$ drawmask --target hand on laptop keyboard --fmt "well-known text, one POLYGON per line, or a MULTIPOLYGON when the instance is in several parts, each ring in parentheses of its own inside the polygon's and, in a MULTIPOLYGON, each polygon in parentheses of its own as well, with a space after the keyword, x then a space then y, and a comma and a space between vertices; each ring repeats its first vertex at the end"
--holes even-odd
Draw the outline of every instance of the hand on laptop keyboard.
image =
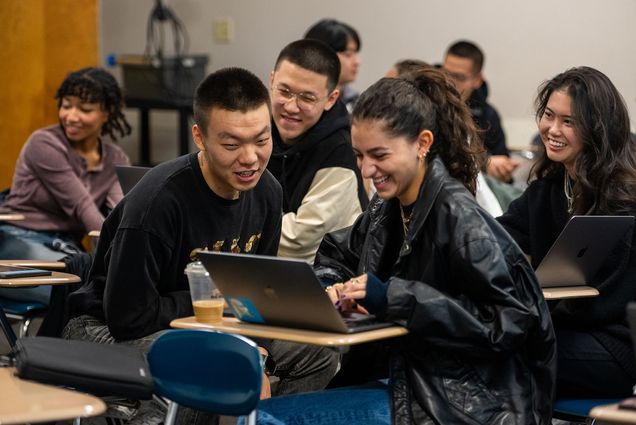
POLYGON ((326 288, 325 289, 332 302, 341 314, 346 317, 354 313, 361 314, 369 314, 367 310, 356 302, 356 299, 364 298, 366 294, 366 275, 359 276, 361 277, 351 279, 345 283, 337 283, 326 288))

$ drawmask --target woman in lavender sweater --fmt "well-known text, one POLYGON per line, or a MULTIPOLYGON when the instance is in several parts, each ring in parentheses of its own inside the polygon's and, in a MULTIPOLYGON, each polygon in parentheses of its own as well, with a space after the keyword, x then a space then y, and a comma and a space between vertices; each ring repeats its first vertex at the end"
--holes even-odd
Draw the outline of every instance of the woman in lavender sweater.
MULTIPOLYGON (((88 231, 100 229, 105 216, 123 197, 115 172, 115 166, 129 164, 128 156, 118 147, 101 136, 106 136, 112 140, 130 133, 130 127, 122 112, 124 97, 113 76, 101 68, 85 68, 69 74, 57 90, 59 124, 37 130, 29 137, 18 158, 10 192, 1 209, 24 214, 26 220, 16 222, 0 222, 0 259, 15 259, 59 260, 67 254, 80 250, 80 240, 88 231)), ((50 287, 45 286, 31 289, 0 289, 0 295, 15 299, 48 303, 50 287)))

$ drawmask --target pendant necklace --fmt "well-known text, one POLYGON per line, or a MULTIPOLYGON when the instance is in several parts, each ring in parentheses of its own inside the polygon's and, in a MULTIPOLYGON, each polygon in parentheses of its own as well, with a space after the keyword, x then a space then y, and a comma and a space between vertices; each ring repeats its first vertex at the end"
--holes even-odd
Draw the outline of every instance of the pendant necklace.
POLYGON ((564 178, 564 192, 567 202, 567 210, 569 214, 572 214, 573 210, 573 194, 572 183, 566 171, 564 178))
POLYGON ((413 214, 414 209, 411 209, 410 214, 409 212, 408 216, 406 215, 403 208, 401 204, 400 205, 400 211, 402 222, 404 234, 405 238, 408 232, 410 221, 413 214))

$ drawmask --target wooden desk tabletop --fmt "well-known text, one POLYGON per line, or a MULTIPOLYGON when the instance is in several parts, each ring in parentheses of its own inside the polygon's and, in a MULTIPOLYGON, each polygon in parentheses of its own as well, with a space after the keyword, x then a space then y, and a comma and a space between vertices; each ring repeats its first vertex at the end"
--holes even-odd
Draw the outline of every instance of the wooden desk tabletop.
POLYGON ((546 300, 552 300, 570 298, 575 298, 594 297, 599 295, 599 291, 595 288, 588 286, 573 286, 571 287, 558 287, 542 288, 543 293, 546 300))
POLYGON ((25 220, 25 216, 23 214, 15 213, 0 213, 0 221, 20 221, 25 220))
POLYGON ((15 266, 28 267, 49 270, 56 270, 61 271, 65 269, 65 263, 61 261, 55 261, 33 260, 22 260, 15 259, 11 260, 0 260, 0 265, 15 266))
POLYGON ((598 406, 592 409, 589 415, 604 424, 636 424, 636 411, 627 409, 619 409, 617 404, 598 406))
POLYGON ((351 334, 334 333, 263 325, 241 322, 235 318, 225 318, 219 324, 209 324, 197 322, 194 316, 174 320, 169 324, 174 328, 187 328, 215 330, 246 336, 280 340, 326 346, 343 346, 354 345, 377 340, 391 338, 406 335, 409 330, 400 326, 393 326, 386 328, 351 334))
POLYGON ((82 417, 97 416, 106 410, 106 405, 98 398, 94 396, 39 383, 23 380, 14 375, 14 368, 0 368, 0 425, 59 421, 82 417))
POLYGON ((44 285, 62 285, 74 283, 78 283, 82 280, 77 276, 72 274, 54 271, 52 271, 52 274, 48 276, 42 276, 6 279, 0 279, 0 287, 28 287, 44 285))

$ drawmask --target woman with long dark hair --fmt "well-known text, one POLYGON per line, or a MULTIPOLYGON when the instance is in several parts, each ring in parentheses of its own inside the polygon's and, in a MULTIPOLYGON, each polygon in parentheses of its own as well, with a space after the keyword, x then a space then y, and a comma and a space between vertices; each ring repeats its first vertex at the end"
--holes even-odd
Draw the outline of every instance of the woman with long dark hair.
MULTIPOLYGON (((563 72, 541 85, 536 101, 536 118, 538 123, 542 152, 530 175, 532 182, 520 198, 513 202, 506 213, 499 220, 528 255, 534 268, 539 264, 572 215, 636 215, 636 142, 630 137, 630 121, 626 106, 620 94, 606 75, 591 67, 578 67, 563 72)), ((556 333, 558 353, 557 395, 565 397, 620 397, 630 395, 636 379, 636 370, 629 332, 625 319, 626 303, 636 299, 636 256, 634 252, 635 235, 632 229, 607 260, 591 284, 599 290, 600 296, 592 298, 562 300, 550 306, 556 333)))

